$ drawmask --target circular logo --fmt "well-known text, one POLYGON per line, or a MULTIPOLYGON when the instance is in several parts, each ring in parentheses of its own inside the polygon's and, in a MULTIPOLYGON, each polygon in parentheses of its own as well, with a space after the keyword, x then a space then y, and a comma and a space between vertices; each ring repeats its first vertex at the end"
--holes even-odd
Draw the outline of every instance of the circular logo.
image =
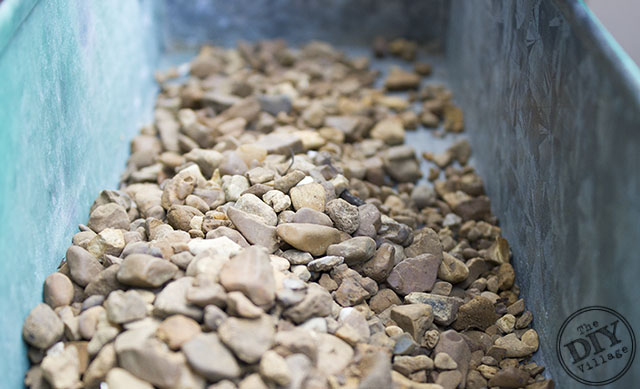
POLYGON ((556 349, 561 365, 570 376, 581 383, 592 386, 599 386, 611 383, 622 377, 630 368, 634 360, 636 349, 636 341, 634 332, 626 319, 621 315, 612 309, 600 306, 593 306, 583 308, 574 313, 565 320, 558 334, 556 345, 556 349))

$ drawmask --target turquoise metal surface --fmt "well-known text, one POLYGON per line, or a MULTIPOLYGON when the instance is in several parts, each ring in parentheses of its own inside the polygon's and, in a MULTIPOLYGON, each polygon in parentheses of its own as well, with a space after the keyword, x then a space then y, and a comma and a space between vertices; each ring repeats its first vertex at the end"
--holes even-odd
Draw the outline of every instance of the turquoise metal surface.
POLYGON ((155 37, 152 1, 109 0, 52 0, 40 1, 8 0, 0 4, 0 189, 0 335, 2 388, 20 388, 27 365, 26 351, 21 338, 21 324, 31 308, 41 301, 42 283, 46 275, 54 271, 61 260, 78 223, 85 222, 90 204, 102 188, 116 188, 128 154, 128 140, 150 116, 155 90, 152 74, 158 52, 155 37))

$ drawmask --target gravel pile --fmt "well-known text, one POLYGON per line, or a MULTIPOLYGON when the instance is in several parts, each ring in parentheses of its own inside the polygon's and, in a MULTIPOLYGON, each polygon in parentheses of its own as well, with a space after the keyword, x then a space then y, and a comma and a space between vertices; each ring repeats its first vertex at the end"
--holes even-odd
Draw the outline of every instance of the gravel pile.
POLYGON ((537 332, 530 328, 532 316, 519 296, 507 241, 502 238, 480 178, 468 164, 472 152, 466 139, 453 142, 445 152, 420 154, 404 143, 407 131, 435 128, 438 134, 463 132, 464 118, 445 86, 427 83, 432 66, 415 60, 418 47, 413 41, 374 42, 375 56, 394 55, 408 64, 385 71, 382 87, 374 87, 380 76, 366 57, 351 58, 325 43, 312 42, 295 51, 280 41, 238 44, 237 48, 204 47, 189 65, 189 75, 180 75, 180 67, 157 75, 162 89, 157 101, 154 123, 134 138, 120 190, 103 190, 91 207, 88 224, 82 225, 57 272, 46 277, 43 303, 32 309, 22 329, 32 364, 24 382, 34 388, 159 388, 259 389, 264 388, 554 388, 541 374, 545 368, 529 360, 539 346, 537 332), (422 178, 422 157, 431 167, 427 177, 422 178))

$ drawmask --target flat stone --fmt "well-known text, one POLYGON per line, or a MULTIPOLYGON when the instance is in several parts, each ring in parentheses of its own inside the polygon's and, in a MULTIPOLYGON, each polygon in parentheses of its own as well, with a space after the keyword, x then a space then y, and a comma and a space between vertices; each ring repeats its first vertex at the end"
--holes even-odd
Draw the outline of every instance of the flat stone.
POLYGON ((48 349, 62 337, 64 330, 64 324, 60 318, 49 305, 41 303, 34 307, 25 320, 22 331, 23 339, 30 345, 39 349, 48 349))
POLYGON ((416 342, 422 343, 424 334, 429 328, 433 322, 433 315, 431 306, 427 304, 408 304, 406 305, 399 305, 391 308, 391 319, 395 321, 399 327, 411 335, 416 342))
POLYGON ((98 259, 86 250, 78 246, 70 246, 66 253, 66 260, 69 267, 71 279, 77 284, 84 287, 105 268, 101 264, 98 259))
POLYGON ((306 251, 315 256, 319 256, 325 254, 327 249, 331 244, 338 243, 341 238, 340 231, 334 228, 314 224, 302 223, 288 223, 277 226, 277 235, 292 246, 302 251, 306 251))
POLYGON ((373 257, 364 264, 362 270, 365 275, 380 283, 384 282, 391 272, 394 266, 395 250, 394 246, 388 243, 382 243, 373 257))
POLYGON ((319 272, 323 272, 329 271, 338 265, 344 262, 344 257, 338 256, 329 255, 321 258, 316 259, 308 263, 307 266, 310 271, 319 272))
POLYGON ((255 305, 241 292, 230 292, 227 296, 227 312, 231 315, 240 317, 252 319, 260 317, 264 312, 263 310, 255 305))
POLYGON ((97 295, 104 296, 108 295, 111 291, 124 288, 124 286, 117 279, 117 273, 121 265, 117 264, 113 264, 99 273, 86 287, 84 291, 86 297, 97 295))
POLYGON ((458 308, 463 304, 463 300, 459 298, 419 292, 413 292, 405 296, 405 302, 410 303, 417 303, 428 304, 433 308, 434 320, 438 325, 449 325, 456 319, 458 308))
POLYGON ((455 360, 454 360, 446 353, 442 352, 435 354, 434 363, 435 367, 439 369, 446 370, 452 370, 457 368, 458 366, 455 360))
POLYGON ((264 247, 269 253, 273 253, 279 246, 279 242, 277 236, 275 227, 266 224, 256 217, 235 208, 231 207, 227 209, 227 215, 237 229, 241 232, 248 242, 264 247))
POLYGON ((493 303, 485 297, 478 296, 459 307, 457 319, 452 323, 452 327, 457 330, 463 330, 471 328, 476 328, 484 331, 490 326, 494 324, 499 317, 496 312, 493 303))
POLYGON ((96 233, 99 233, 107 228, 129 230, 130 220, 125 208, 117 203, 109 203, 96 207, 91 213, 87 226, 96 233))
POLYGON ((199 374, 212 381, 218 381, 222 379, 233 379, 239 377, 241 373, 240 367, 231 352, 221 343, 217 334, 211 333, 206 334, 202 333, 194 337, 183 345, 182 349, 190 366, 199 374))
POLYGON ((201 333, 200 325, 195 320, 180 314, 167 317, 158 327, 155 333, 157 338, 165 342, 173 350, 177 350, 181 348, 183 344, 189 341, 196 336, 201 333))
POLYGON ((220 284, 228 291, 239 291, 243 293, 255 304, 261 307, 268 308, 272 306, 275 300, 275 281, 268 253, 258 247, 250 247, 244 249, 238 254, 225 264, 220 272, 220 284))
POLYGON ((254 363, 258 362, 263 354, 270 349, 274 341, 275 335, 275 326, 271 317, 264 315, 257 319, 243 319, 231 317, 221 324, 218 329, 218 333, 222 342, 230 348, 239 359, 247 363, 254 363))
POLYGON ((330 255, 344 257, 345 262, 350 266, 356 265, 364 262, 373 257, 376 249, 376 244, 374 240, 369 237, 362 236, 349 239, 340 243, 331 245, 327 249, 327 254, 330 255))
POLYGON ((277 216, 274 210, 259 198, 252 194, 243 194, 236 202, 235 207, 240 210, 257 217, 259 219, 265 224, 271 226, 277 226, 277 216))
POLYGON ((326 194, 324 187, 318 183, 314 182, 309 184, 299 185, 291 188, 289 193, 294 209, 298 210, 302 208, 310 208, 324 213, 325 207, 326 194))
POLYGON ((44 302, 53 308, 61 306, 70 305, 74 296, 74 289, 71 280, 65 275, 59 272, 54 272, 45 279, 44 286, 44 302))
POLYGON ((332 297, 324 288, 314 283, 309 283, 305 296, 300 302, 284 311, 282 316, 298 324, 302 323, 310 318, 315 317, 324 317, 331 314, 332 302, 332 297))
POLYGON ((252 185, 265 183, 274 179, 275 175, 274 171, 260 166, 258 166, 246 172, 246 175, 252 185))
POLYGON ((109 321, 120 324, 141 319, 145 317, 147 313, 147 304, 140 294, 134 290, 130 290, 126 292, 118 290, 110 293, 104 303, 109 321))
POLYGON ((281 112, 289 113, 291 109, 292 105, 290 97, 286 95, 259 95, 258 98, 259 103, 262 110, 263 111, 275 116, 281 112))
POLYGON ((406 259, 394 267, 387 279, 388 284, 397 293, 401 295, 406 295, 412 292, 423 292, 431 290, 437 277, 437 272, 441 262, 441 259, 431 254, 423 254, 416 257, 406 259))
POLYGON ((123 261, 117 273, 117 278, 119 282, 125 285, 144 287, 157 287, 172 279, 178 270, 178 267, 169 261, 158 258, 150 255, 142 254, 133 254, 126 257, 123 261))
POLYGON ((223 287, 214 280, 214 277, 208 274, 198 274, 195 278, 192 284, 188 289, 186 296, 188 303, 196 305, 201 307, 205 307, 212 304, 223 308, 227 302, 227 295, 223 287))
POLYGON ((326 210, 329 216, 335 225, 336 228, 349 234, 352 234, 357 231, 360 224, 360 220, 358 207, 350 204, 341 198, 329 201, 326 205, 326 210))
POLYGON ((325 226, 329 227, 333 227, 333 223, 331 219, 325 214, 319 211, 309 208, 301 208, 295 213, 291 222, 294 223, 301 223, 316 224, 325 226))

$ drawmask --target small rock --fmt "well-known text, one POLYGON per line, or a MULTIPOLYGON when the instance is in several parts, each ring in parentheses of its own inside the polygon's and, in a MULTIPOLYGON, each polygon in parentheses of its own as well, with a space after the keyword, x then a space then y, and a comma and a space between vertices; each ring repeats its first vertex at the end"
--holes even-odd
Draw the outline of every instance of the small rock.
POLYGON ((457 330, 463 330, 471 328, 477 328, 484 331, 490 326, 494 324, 498 318, 493 303, 485 297, 478 296, 459 307, 457 319, 453 322, 452 327, 457 330))
POLYGON ((435 354, 434 364, 436 368, 444 370, 452 370, 457 368, 458 366, 456 362, 446 353, 442 352, 435 354))
POLYGON ((441 333, 437 344, 434 350, 436 354, 441 353, 445 353, 451 357, 458 365, 458 369, 462 375, 461 385, 464 387, 466 380, 470 362, 471 360, 471 352, 467 343, 463 337, 460 334, 453 330, 448 330, 441 333))
POLYGON ((238 385, 238 389, 269 389, 269 388, 262 379, 258 373, 254 373, 246 376, 238 385))
POLYGON ((239 377, 241 373, 240 367, 232 354, 220 341, 218 335, 211 333, 206 334, 202 333, 194 337, 183 345, 182 349, 191 367, 199 374, 212 381, 217 381, 223 379, 233 379, 239 377))
POLYGON ((257 318, 265 312, 262 309, 254 305, 243 293, 239 292, 230 292, 227 296, 227 310, 229 314, 245 318, 257 318))
POLYGON ((268 205, 253 194, 243 194, 237 201, 235 205, 238 209, 256 217, 261 220, 265 224, 271 226, 276 226, 277 222, 277 216, 274 210, 268 205))
POLYGON ((362 268, 363 273, 368 277, 369 277, 380 283, 384 282, 391 272, 394 266, 395 247, 388 243, 383 243, 378 249, 372 259, 366 262, 362 268))
POLYGON ((410 303, 418 303, 427 304, 432 307, 435 320, 436 323, 442 325, 450 325, 456 318, 458 310, 463 301, 464 300, 454 297, 442 296, 433 294, 417 292, 413 292, 405 296, 405 302, 410 303))
POLYGON ((363 374, 363 376, 358 386, 358 389, 365 389, 378 387, 383 388, 391 388, 393 384, 392 383, 390 357, 384 352, 366 353, 359 365, 359 367, 363 374))
POLYGON ((515 333, 511 333, 495 340, 495 345, 504 348, 506 351, 506 356, 510 358, 516 358, 525 357, 537 351, 539 345, 538 336, 534 329, 530 329, 522 335, 520 340, 515 333))
POLYGON ((315 256, 319 256, 325 254, 327 249, 331 244, 338 243, 341 238, 340 232, 336 229, 329 227, 314 224, 300 223, 289 223, 277 226, 277 234, 286 242, 292 246, 302 251, 306 251, 315 256))
POLYGON ((84 249, 78 246, 70 246, 66 253, 66 258, 72 280, 83 288, 100 273, 104 268, 100 263, 97 258, 84 249))
POLYGON ((302 301, 283 312, 283 316, 298 324, 304 322, 312 317, 324 317, 331 314, 332 300, 331 295, 322 287, 314 283, 310 283, 308 287, 307 292, 302 301))
POLYGON ((78 352, 75 347, 67 347, 60 351, 47 353, 41 364, 43 374, 48 383, 55 389, 71 388, 80 386, 80 362, 78 352))
POLYGON ((391 309, 391 319, 395 321, 399 327, 411 335, 416 342, 422 343, 424 334, 431 325, 433 321, 433 315, 431 306, 426 304, 409 304, 396 306, 391 309))
POLYGON ((516 317, 510 314, 506 314, 496 321, 496 325, 501 332, 505 334, 507 334, 513 331, 516 321, 516 317))
POLYGON ((303 223, 316 224, 325 226, 329 227, 333 227, 333 223, 331 219, 325 214, 321 212, 314 210, 310 208, 301 208, 295 213, 291 222, 294 223, 303 223))
POLYGON ((122 263, 117 273, 117 278, 122 284, 141 287, 157 287, 162 285, 173 277, 178 270, 177 266, 170 262, 150 255, 142 254, 133 254, 126 257, 122 263))
POLYGON ((130 220, 125 208, 116 203, 109 203, 96 207, 91 214, 87 226, 98 234, 106 228, 129 230, 130 220))
POLYGON ((213 305, 209 305, 205 307, 204 314, 204 320, 205 328, 210 329, 208 330, 216 331, 219 326, 226 320, 228 316, 222 309, 217 306, 213 305))
POLYGON ((319 272, 324 272, 329 271, 338 265, 344 262, 345 257, 339 256, 331 255, 316 259, 308 263, 307 267, 310 271, 319 272))
POLYGON ((404 143, 405 131, 401 120, 397 118, 388 118, 380 121, 374 126, 370 133, 371 138, 375 139, 379 139, 389 145, 396 145, 404 143))
POLYGON ((443 259, 439 267, 438 272, 438 278, 451 283, 454 284, 464 281, 469 275, 469 270, 464 263, 464 262, 445 252, 443 254, 443 259))
POLYGON ((357 231, 352 235, 357 236, 367 236, 375 239, 378 231, 381 226, 381 216, 380 212, 375 205, 371 204, 365 204, 358 207, 359 221, 359 225, 357 231))
POLYGON ((349 234, 352 234, 357 231, 360 224, 360 220, 358 207, 350 204, 342 199, 336 199, 328 202, 326 206, 326 210, 329 216, 335 225, 336 228, 349 234))
POLYGON ((294 170, 281 177, 274 180, 274 189, 278 190, 286 194, 289 193, 290 189, 299 183, 299 182, 306 177, 305 173, 299 170, 294 170))
POLYGON ((93 387, 98 386, 101 381, 104 381, 107 374, 111 369, 115 368, 117 363, 114 345, 111 343, 103 347, 93 360, 89 365, 86 371, 83 375, 83 384, 88 387, 93 387))
POLYGON ((167 214, 167 221, 171 226, 177 230, 188 231, 191 229, 191 222, 194 217, 198 216, 202 217, 204 216, 202 212, 195 208, 187 205, 172 205, 167 214))
POLYGON ((515 273, 513 267, 510 263, 502 263, 498 268, 498 282, 499 290, 509 290, 514 285, 515 279, 515 273))
POLYGON ((303 151, 303 145, 301 140, 299 137, 289 134, 271 133, 260 138, 255 144, 265 149, 270 154, 280 154, 289 155, 292 153, 296 154, 303 151))
POLYGON ((406 256, 410 258, 423 254, 432 254, 438 258, 442 258, 443 252, 442 244, 438 235, 433 229, 426 227, 414 233, 413 242, 410 246, 405 249, 406 256))
POLYGON ((194 320, 188 317, 181 315, 173 315, 161 322, 156 331, 156 337, 165 342, 173 350, 180 349, 182 345, 201 333, 200 325, 194 320))
POLYGON ((384 83, 385 88, 391 91, 401 90, 414 89, 418 88, 420 81, 420 76, 414 73, 405 71, 398 67, 392 67, 384 83))
POLYGON ((441 262, 441 259, 431 254, 423 254, 413 258, 408 258, 396 265, 391 272, 387 280, 391 288, 399 294, 404 295, 414 292, 419 292, 430 291, 434 284, 437 276, 437 272, 441 262))
POLYGON ((520 388, 526 386, 530 376, 527 372, 521 369, 513 367, 505 367, 497 372, 489 381, 489 385, 493 387, 510 388, 520 388))
POLYGON ((258 306, 268 308, 272 306, 275 300, 275 282, 269 256, 263 249, 253 246, 242 250, 242 251, 225 264, 220 272, 220 284, 228 291, 239 291, 245 294, 252 302, 258 306))
POLYGON ((393 358, 393 369, 399 372, 404 375, 409 375, 417 371, 424 370, 432 370, 434 367, 434 361, 426 355, 408 356, 400 355, 393 358))
POLYGON ((412 336, 408 333, 403 333, 395 339, 395 343, 393 351, 393 355, 409 355, 413 354, 416 349, 418 348, 418 344, 414 340, 412 336))
POLYGON ((462 374, 458 371, 454 370, 452 371, 448 371, 440 372, 436 380, 436 384, 441 386, 444 389, 457 389, 462 381, 462 374))
POLYGON ((231 207, 227 209, 227 215, 237 229, 241 232, 248 242, 264 247, 269 253, 273 253, 278 248, 279 244, 276 233, 276 228, 263 223, 260 219, 236 208, 231 207))
POLYGON ((256 363, 266 351, 270 349, 274 341, 275 333, 275 327, 271 317, 263 314, 259 319, 242 319, 231 317, 222 323, 218 329, 218 334, 223 343, 230 348, 239 359, 247 363, 256 363))
POLYGON ((283 211, 287 209, 292 205, 291 200, 289 196, 278 190, 270 190, 264 194, 262 198, 265 203, 273 208, 274 211, 278 213, 283 211))
POLYGON ((334 375, 344 370, 349 364, 352 361, 354 353, 352 348, 347 343, 332 335, 319 333, 321 334, 317 334, 318 343, 317 369, 327 375, 334 375))
POLYGON ((260 373, 263 378, 280 386, 287 386, 291 381, 291 373, 285 359, 274 351, 270 350, 265 352, 260 361, 259 368, 260 373))
POLYGON ((321 184, 313 182, 308 184, 296 186, 290 189, 290 195, 293 206, 296 211, 302 208, 310 208, 324 213, 326 194, 324 188, 321 184))
POLYGON ((104 303, 109 321, 120 324, 141 319, 145 317, 147 312, 147 304, 140 294, 134 290, 130 290, 126 292, 121 290, 117 290, 110 293, 104 303))
POLYGON ((62 337, 64 330, 64 324, 60 318, 48 304, 41 303, 31 310, 24 323, 22 331, 23 339, 30 345, 39 349, 48 349, 62 337))
POLYGON ((154 304, 154 315, 161 317, 167 317, 176 314, 181 314, 189 317, 197 321, 201 321, 203 316, 202 310, 198 307, 189 303, 187 299, 187 294, 193 283, 194 277, 183 277, 167 284, 164 288, 156 297, 154 304))
POLYGON ((106 376, 105 381, 108 387, 115 389, 121 388, 134 389, 153 389, 153 385, 137 377, 130 373, 126 370, 121 368, 116 367, 111 369, 106 376))
POLYGON ((400 305, 403 303, 396 294, 390 289, 380 289, 371 299, 369 302, 369 306, 374 312, 378 314, 390 307, 394 305, 400 305))
MULTIPOLYGON (((213 240, 217 238, 224 237, 228 238, 242 248, 249 247, 249 244, 242 234, 235 230, 225 226, 220 226, 215 229, 208 232, 206 236, 206 240, 213 240)), ((215 249, 219 249, 217 243, 215 249)), ((241 250, 238 247, 237 251, 241 250)))
POLYGON ((67 276, 59 272, 54 272, 45 279, 44 286, 44 302, 53 308, 70 305, 74 296, 74 290, 73 285, 67 276))
POLYGON ((327 249, 327 255, 341 256, 349 266, 357 265, 366 261, 373 257, 376 248, 376 244, 374 240, 368 237, 357 237, 349 239, 340 243, 331 245, 327 249))
POLYGON ((249 182, 244 176, 238 175, 231 176, 225 176, 223 179, 223 183, 222 188, 225 195, 226 201, 236 201, 241 197, 242 193, 249 189, 249 182))

